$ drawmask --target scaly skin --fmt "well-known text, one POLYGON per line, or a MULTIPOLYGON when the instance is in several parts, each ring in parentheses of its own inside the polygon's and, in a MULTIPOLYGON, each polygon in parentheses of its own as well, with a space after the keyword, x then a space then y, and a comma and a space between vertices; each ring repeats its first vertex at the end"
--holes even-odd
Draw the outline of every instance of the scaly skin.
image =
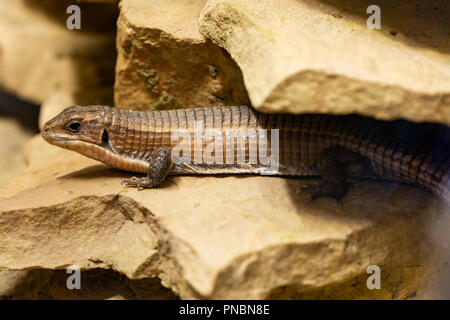
MULTIPOLYGON (((437 142, 421 135, 412 133, 397 123, 379 121, 359 116, 261 114, 246 106, 190 109, 144 112, 124 110, 101 106, 73 107, 68 108, 44 125, 42 136, 49 143, 72 150, 116 168, 132 172, 148 173, 147 177, 125 180, 124 185, 142 188, 154 187, 160 184, 167 174, 229 174, 262 173, 268 166, 258 157, 251 157, 255 149, 266 148, 269 156, 272 150, 272 129, 279 129, 279 167, 274 174, 297 176, 322 175, 325 181, 313 191, 318 196, 342 197, 345 192, 347 175, 355 164, 359 165, 356 175, 367 174, 367 169, 380 179, 410 184, 429 190, 449 204, 450 200, 450 153, 448 131, 432 133, 437 142), (192 140, 190 150, 191 160, 195 158, 194 127, 196 122, 205 133, 209 128, 223 134, 224 140, 227 133, 256 132, 256 143, 249 142, 228 144, 224 142, 223 147, 215 151, 224 164, 213 164, 185 162, 173 164, 169 155, 181 140, 172 137, 176 129, 185 129, 192 140), (246 164, 237 164, 238 154, 244 154, 246 164), (267 139, 259 140, 261 136, 259 129, 267 129, 267 139)), ((209 143, 203 139, 201 151, 209 143)))

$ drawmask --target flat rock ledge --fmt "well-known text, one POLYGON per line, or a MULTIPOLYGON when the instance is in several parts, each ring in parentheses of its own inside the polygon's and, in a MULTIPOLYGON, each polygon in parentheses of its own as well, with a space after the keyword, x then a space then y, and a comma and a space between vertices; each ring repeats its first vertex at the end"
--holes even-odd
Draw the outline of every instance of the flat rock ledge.
POLYGON ((114 170, 78 155, 46 144, 40 137, 36 137, 25 147, 29 167, 0 191, 0 270, 63 269, 74 263, 84 270, 103 268, 116 270, 131 279, 160 278, 162 284, 184 299, 341 298, 374 298, 399 299, 421 296, 437 296, 429 287, 443 280, 440 275, 448 271, 445 263, 448 259, 448 207, 428 193, 412 187, 361 181, 354 185, 341 204, 329 199, 307 202, 307 196, 295 192, 309 180, 254 176, 200 177, 190 176, 170 177, 161 188, 142 191, 121 188, 120 182, 128 173, 114 170), (381 290, 369 290, 366 285, 368 265, 378 265, 381 270, 381 290))
POLYGON ((416 121, 428 121, 450 124, 450 46, 448 42, 450 5, 449 1, 378 1, 381 12, 381 30, 369 29, 365 24, 370 15, 365 11, 373 2, 355 0, 349 1, 275 0, 251 1, 229 0, 208 0, 199 20, 199 30, 207 38, 228 51, 241 69, 251 102, 256 109, 266 112, 360 114, 388 120, 400 118, 416 121))

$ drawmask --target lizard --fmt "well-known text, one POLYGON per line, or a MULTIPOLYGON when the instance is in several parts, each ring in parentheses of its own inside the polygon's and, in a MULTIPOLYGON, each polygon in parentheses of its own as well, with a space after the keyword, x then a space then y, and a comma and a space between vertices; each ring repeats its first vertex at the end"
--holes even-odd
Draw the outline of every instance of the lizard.
POLYGON ((410 184, 430 191, 449 205, 450 201, 450 147, 448 130, 434 135, 438 141, 431 140, 420 134, 412 134, 393 121, 383 121, 357 115, 301 114, 302 115, 261 113, 248 106, 219 107, 152 111, 135 111, 103 106, 70 106, 44 124, 41 135, 48 143, 74 151, 118 169, 145 174, 141 177, 133 177, 122 181, 123 187, 135 187, 140 190, 159 186, 169 174, 272 174, 280 176, 321 176, 321 182, 307 187, 312 198, 329 197, 339 200, 346 194, 350 178, 367 177, 393 182, 410 184), (211 143, 208 161, 204 152, 211 143), (199 138, 199 144, 188 142, 199 138), (271 158, 260 156, 269 154, 275 157, 271 158), (232 140, 228 139, 236 136, 241 138, 232 140))

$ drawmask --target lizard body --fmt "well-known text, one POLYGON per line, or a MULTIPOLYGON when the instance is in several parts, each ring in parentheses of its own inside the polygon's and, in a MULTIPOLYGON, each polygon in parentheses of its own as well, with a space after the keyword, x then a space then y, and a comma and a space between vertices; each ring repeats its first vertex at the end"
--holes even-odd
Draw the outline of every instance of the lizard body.
POLYGON ((368 172, 383 180, 410 184, 429 190, 449 204, 450 200, 450 150, 447 132, 437 134, 438 142, 431 141, 421 136, 403 132, 398 125, 385 121, 380 121, 356 115, 342 116, 313 114, 299 115, 259 113, 247 106, 223 107, 140 112, 100 106, 73 107, 67 109, 46 123, 42 131, 43 138, 51 144, 75 151, 113 167, 128 171, 147 173, 146 177, 124 180, 124 185, 145 188, 155 187, 163 181, 167 174, 265 174, 269 166, 276 165, 270 174, 295 176, 322 176, 324 182, 313 189, 314 195, 341 198, 345 193, 348 175, 361 176, 368 172), (174 161, 174 150, 182 157, 174 161), (278 155, 275 162, 268 161, 274 154, 278 155), (206 157, 211 156, 209 162, 206 157))

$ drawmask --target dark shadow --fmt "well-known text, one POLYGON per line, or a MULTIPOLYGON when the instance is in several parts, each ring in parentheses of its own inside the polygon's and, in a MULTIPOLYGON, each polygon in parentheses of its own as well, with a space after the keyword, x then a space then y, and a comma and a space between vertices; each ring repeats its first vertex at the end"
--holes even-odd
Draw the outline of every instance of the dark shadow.
MULTIPOLYGON (((408 214, 435 207, 444 203, 428 191, 415 186, 386 181, 375 176, 371 178, 358 179, 350 179, 350 184, 348 192, 340 201, 330 198, 321 198, 310 201, 310 192, 300 188, 305 185, 319 183, 321 177, 308 177, 302 178, 290 177, 285 179, 291 198, 299 213, 306 214, 310 212, 330 220, 339 221, 347 221, 351 223, 359 221, 377 221, 382 218, 386 212, 396 212, 400 215, 408 214), (405 205, 405 208, 398 208, 399 204, 405 205)), ((403 120, 395 121, 376 121, 387 123, 395 135, 411 143, 420 149, 427 150, 427 153, 438 153, 444 156, 444 159, 450 159, 450 127, 443 125, 431 123, 415 123, 403 120)), ((359 116, 362 124, 366 117, 359 116)))
MULTIPOLYGON (((67 174, 62 176, 58 177, 58 179, 93 179, 112 178, 119 177, 125 179, 135 176, 137 177, 146 176, 142 173, 138 173, 130 172, 113 168, 103 164, 98 164, 81 169, 67 174)), ((246 174, 242 175, 224 174, 215 175, 213 174, 179 174, 175 175, 168 175, 165 180, 158 188, 164 188, 176 183, 173 178, 179 176, 188 176, 195 177, 199 179, 203 177, 213 177, 217 179, 221 179, 232 176, 239 179, 244 179, 256 175, 246 174)))
POLYGON ((80 7, 81 15, 81 20, 82 26, 81 30, 72 30, 75 32, 110 32, 115 30, 116 26, 116 22, 119 12, 117 3, 81 3, 70 0, 60 0, 56 1, 52 0, 25 0, 25 4, 34 10, 40 12, 50 19, 56 22, 62 26, 66 27, 66 22, 70 14, 66 13, 67 9, 70 5, 76 5, 80 7))
POLYGON ((81 179, 95 179, 117 177, 123 177, 125 178, 132 174, 132 173, 115 169, 103 164, 98 164, 81 169, 62 176, 57 179, 68 179, 72 178, 81 179))
POLYGON ((134 300, 139 299, 158 300, 165 299, 169 300, 180 299, 171 290, 163 286, 158 278, 147 278, 136 280, 131 280, 122 274, 112 270, 99 269, 81 270, 81 278, 82 284, 81 289, 75 289, 71 290, 67 288, 67 280, 70 275, 64 270, 35 269, 27 271, 2 271, 18 277, 14 287, 5 295, 0 297, 0 299, 7 300, 23 299, 30 300, 90 300, 119 299, 127 299, 134 300))
POLYGON ((23 100, 13 95, 0 90, 0 117, 4 117, 13 118, 17 120, 25 129, 30 131, 33 133, 38 133, 39 129, 38 125, 40 108, 39 106, 31 102, 23 100))
MULTIPOLYGON (((81 169, 59 177, 56 179, 82 179, 91 180, 95 179, 116 178, 127 179, 133 177, 131 176, 142 177, 146 175, 142 173, 137 173, 125 171, 113 168, 103 164, 98 164, 81 169)), ((161 189, 177 183, 173 180, 172 176, 168 176, 162 184, 157 187, 161 189)), ((131 189, 135 188, 129 187, 131 189)), ((145 190, 139 190, 144 191, 145 190)))
MULTIPOLYGON (((442 256, 447 256, 448 249, 442 248, 442 243, 448 240, 447 232, 438 229, 437 222, 445 224, 437 212, 445 214, 445 204, 431 193, 409 185, 371 179, 359 180, 353 180, 347 193, 340 202, 330 198, 321 198, 310 201, 308 193, 299 189, 305 183, 318 182, 320 178, 307 178, 303 179, 287 178, 286 183, 289 189, 289 193, 298 213, 302 215, 313 215, 330 222, 338 222, 344 225, 372 225, 371 229, 356 232, 348 237, 357 237, 359 241, 364 241, 384 232, 387 223, 398 222, 399 229, 408 225, 409 218, 423 221, 419 228, 413 227, 408 235, 410 242, 402 245, 410 245, 409 251, 413 257, 422 257, 427 254, 428 247, 421 244, 421 239, 431 237, 430 233, 441 235, 442 241, 433 241, 433 250, 440 250, 442 256)), ((308 291, 303 287, 298 287, 291 285, 274 289, 266 298, 273 299, 344 299, 354 298, 377 299, 410 299, 415 297, 416 292, 408 290, 408 283, 402 281, 402 272, 407 273, 411 270, 422 270, 406 265, 386 266, 392 274, 399 274, 397 282, 402 289, 394 287, 381 291, 373 290, 369 293, 365 288, 366 274, 339 284, 331 285, 319 291, 308 291), (361 291, 365 296, 361 298, 361 291)), ((450 128, 444 125, 429 123, 415 123, 403 120, 389 122, 396 135, 419 146, 426 146, 431 153, 436 152, 443 154, 445 159, 450 159, 450 128)), ((447 268, 439 275, 442 285, 436 288, 435 294, 444 297, 448 297, 449 292, 447 268)), ((398 254, 392 228, 388 228, 394 241, 392 245, 392 257, 398 254)))

